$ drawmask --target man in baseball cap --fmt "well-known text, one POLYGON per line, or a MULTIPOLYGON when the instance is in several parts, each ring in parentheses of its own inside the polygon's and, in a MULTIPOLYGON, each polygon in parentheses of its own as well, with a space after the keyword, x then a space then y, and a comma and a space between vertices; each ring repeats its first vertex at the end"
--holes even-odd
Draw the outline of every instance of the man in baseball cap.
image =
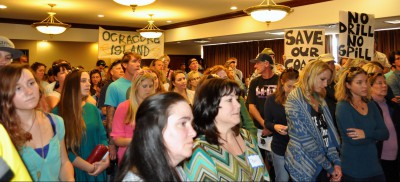
POLYGON ((267 96, 275 92, 278 83, 279 77, 278 75, 274 74, 273 69, 274 63, 274 59, 270 56, 271 52, 273 53, 271 49, 267 48, 260 52, 255 59, 250 60, 251 63, 255 63, 254 67, 260 76, 253 79, 250 83, 248 94, 249 112, 253 119, 255 125, 258 129, 258 133, 262 133, 258 137, 258 143, 264 158, 266 154, 266 141, 262 145, 263 138, 271 134, 271 130, 266 127, 264 120, 264 113, 265 109, 272 109, 270 108, 265 108, 265 103, 267 96))
POLYGON ((7 65, 11 63, 13 58, 14 59, 19 58, 19 57, 24 54, 19 50, 15 49, 14 43, 10 41, 7 37, 1 36, 0 37, 0 68, 7 65))

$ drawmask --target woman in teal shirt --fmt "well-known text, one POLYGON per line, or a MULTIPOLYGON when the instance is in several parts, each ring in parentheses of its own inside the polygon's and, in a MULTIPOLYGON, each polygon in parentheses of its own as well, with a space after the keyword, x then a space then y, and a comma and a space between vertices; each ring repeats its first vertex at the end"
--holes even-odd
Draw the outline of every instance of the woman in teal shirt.
POLYGON ((35 181, 73 181, 73 167, 68 159, 64 141, 64 136, 65 132, 63 119, 56 115, 46 113, 36 109, 40 98, 39 82, 28 68, 24 66, 14 64, 2 68, 0 72, 0 120, 10 136, 29 172, 34 182, 35 181))
POLYGON ((68 151, 68 156, 74 167, 75 171, 75 177, 77 181, 106 181, 106 174, 105 170, 109 164, 109 157, 107 156, 102 160, 91 164, 86 161, 92 151, 97 145, 102 144, 107 146, 107 139, 105 130, 103 126, 100 114, 96 106, 86 102, 86 98, 89 94, 90 88, 90 81, 89 74, 78 70, 74 70, 65 79, 60 101, 57 108, 52 112, 57 113, 69 122, 65 122, 66 136, 66 144, 68 151))
POLYGON ((371 100, 369 84, 367 82, 367 73, 359 67, 352 67, 343 72, 338 81, 335 90, 335 96, 338 101, 336 108, 336 116, 339 130, 341 134, 343 142, 341 149, 341 154, 343 177, 343 181, 385 181, 384 173, 379 160, 376 144, 377 141, 385 140, 389 137, 389 133, 381 116, 377 106, 371 100))

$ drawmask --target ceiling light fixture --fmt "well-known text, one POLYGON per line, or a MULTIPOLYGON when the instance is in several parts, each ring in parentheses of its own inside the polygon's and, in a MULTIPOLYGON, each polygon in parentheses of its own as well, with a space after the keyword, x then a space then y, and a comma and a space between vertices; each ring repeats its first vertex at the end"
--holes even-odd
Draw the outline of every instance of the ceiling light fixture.
POLYGON ((135 10, 137 6, 143 6, 148 5, 156 1, 154 0, 115 0, 113 1, 119 4, 132 7, 133 12, 135 12, 135 10))
POLYGON ((261 22, 266 22, 268 25, 271 21, 272 22, 278 21, 284 18, 285 16, 294 11, 290 7, 282 5, 278 5, 272 0, 267 0, 267 4, 268 5, 263 5, 263 4, 266 0, 262 0, 264 1, 259 5, 253 6, 248 8, 244 10, 243 11, 249 15, 254 19, 261 22), (270 1, 272 1, 272 4, 270 4, 270 1))
POLYGON ((155 14, 149 14, 150 17, 149 24, 145 27, 139 30, 136 31, 139 32, 142 37, 149 38, 158 38, 162 35, 163 31, 154 25, 154 19, 153 21, 152 16, 155 14))
POLYGON ((202 43, 200 44, 211 42, 209 40, 197 39, 199 40, 194 40, 195 43, 202 43))
POLYGON ((44 34, 54 35, 63 33, 64 32, 69 28, 71 27, 71 25, 63 23, 57 19, 54 15, 57 13, 53 12, 52 11, 53 7, 57 5, 55 4, 48 4, 51 8, 50 12, 48 12, 49 16, 47 18, 40 22, 33 23, 32 26, 32 27, 36 29, 40 32, 44 34))
POLYGON ((2 5, 0 5, 0 9, 6 9, 7 7, 8 6, 2 5))
POLYGON ((400 20, 387 20, 389 21, 384 21, 385 23, 392 24, 400 24, 400 20))

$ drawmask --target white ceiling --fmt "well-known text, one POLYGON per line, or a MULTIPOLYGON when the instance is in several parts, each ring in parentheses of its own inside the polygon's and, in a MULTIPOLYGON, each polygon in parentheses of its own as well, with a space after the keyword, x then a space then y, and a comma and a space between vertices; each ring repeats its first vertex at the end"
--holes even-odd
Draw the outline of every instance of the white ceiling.
MULTIPOLYGON (((241 10, 251 6, 260 4, 263 0, 157 0, 152 4, 145 6, 137 7, 134 13, 130 7, 118 4, 111 0, 1 0, 0 4, 8 5, 8 9, 0 10, 0 17, 4 18, 34 20, 40 21, 47 17, 46 12, 50 11, 49 3, 57 4, 52 10, 57 13, 56 16, 60 21, 70 23, 76 23, 100 25, 107 25, 133 27, 141 27, 146 25, 149 18, 148 14, 154 14, 154 18, 156 26, 161 26, 176 23, 213 16, 241 10), (230 6, 237 6, 238 10, 230 10, 230 6), (98 18, 97 14, 103 14, 105 18, 98 18), (169 19, 173 23, 166 23, 169 19)), ((276 0, 277 3, 288 1, 289 0, 276 0)))
MULTIPOLYGON (((134 13, 130 7, 118 4, 110 0, 1 0, 0 5, 5 5, 9 8, 4 9, 0 9, 0 18, 7 19, 29 20, 40 21, 46 18, 50 8, 47 4, 52 3, 57 4, 53 10, 59 20, 65 23, 72 23, 98 25, 103 25, 129 27, 141 28, 145 26, 149 18, 148 14, 154 14, 155 25, 159 26, 163 26, 195 20, 208 17, 240 11, 248 7, 260 4, 263 0, 157 0, 152 4, 136 8, 134 13), (237 6, 238 10, 230 10, 230 6, 237 6), (103 19, 96 16, 100 14, 104 15, 103 19), (168 20, 173 22, 168 24, 168 20)), ((202 37, 201 40, 210 40, 210 43, 222 43, 242 41, 281 38, 284 36, 280 35, 272 35, 265 31, 254 32, 231 35, 208 37, 202 37)), ((399 16, 387 17, 382 17, 376 20, 376 29, 400 27, 398 25, 391 25, 382 22, 386 20, 400 19, 400 12, 399 16)), ((334 24, 324 24, 306 28, 325 28, 327 33, 337 33, 338 29, 334 24)), ((180 42, 184 44, 195 44, 192 39, 180 42)), ((277 3, 286 2, 290 0, 276 0, 277 3)), ((276 29, 271 32, 278 32, 283 31, 282 29, 276 29)), ((315 2, 319 0, 306 0, 310 2, 315 2)), ((307 1, 305 0, 292 0, 293 1, 307 1)), ((300 27, 291 27, 294 28, 302 28, 300 27)))

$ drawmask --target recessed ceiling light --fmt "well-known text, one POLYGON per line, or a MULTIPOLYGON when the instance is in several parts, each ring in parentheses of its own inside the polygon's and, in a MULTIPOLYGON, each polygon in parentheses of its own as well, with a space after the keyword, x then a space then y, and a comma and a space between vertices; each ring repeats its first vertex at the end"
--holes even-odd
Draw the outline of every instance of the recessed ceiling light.
POLYGON ((236 10, 238 8, 235 6, 230 7, 231 10, 236 10))
POLYGON ((400 24, 400 20, 387 20, 389 21, 384 21, 385 23, 394 24, 400 24))
POLYGON ((211 41, 205 40, 194 40, 195 43, 207 43, 211 41))
POLYGON ((169 23, 173 23, 172 22, 171 20, 169 20, 165 22, 169 23))
POLYGON ((103 18, 105 16, 101 14, 98 15, 99 18, 103 18))
POLYGON ((6 9, 7 7, 8 6, 2 5, 0 5, 0 9, 6 9))
POLYGON ((284 32, 267 32, 267 34, 278 35, 284 35, 284 32))

